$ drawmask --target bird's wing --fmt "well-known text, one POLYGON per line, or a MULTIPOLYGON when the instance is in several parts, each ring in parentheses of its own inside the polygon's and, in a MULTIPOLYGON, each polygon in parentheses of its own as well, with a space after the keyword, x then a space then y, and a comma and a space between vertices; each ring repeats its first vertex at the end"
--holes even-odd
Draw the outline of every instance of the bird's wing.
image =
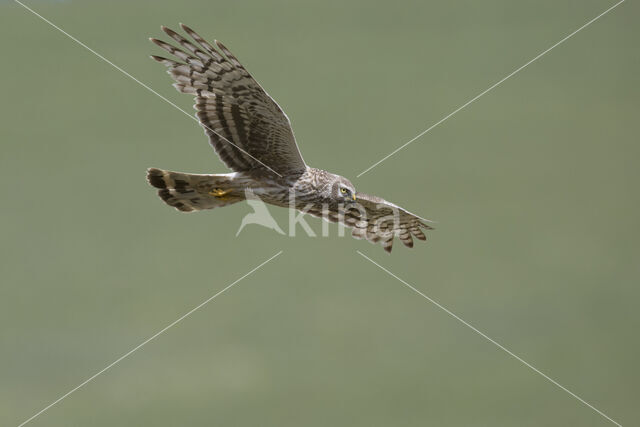
POLYGON ((180 92, 195 95, 197 116, 215 151, 226 165, 234 171, 255 171, 262 170, 274 172, 281 176, 302 173, 306 168, 298 147, 288 118, 279 106, 252 77, 236 58, 222 43, 215 41, 217 49, 188 27, 181 24, 182 29, 193 38, 193 43, 169 28, 161 27, 164 32, 182 46, 184 50, 156 39, 150 39, 156 44, 176 57, 179 61, 156 56, 151 57, 168 67, 168 72, 176 82, 172 85, 180 92))
POLYGON ((433 230, 431 226, 425 223, 430 221, 413 214, 396 205, 378 197, 358 192, 356 196, 356 203, 342 211, 335 211, 325 212, 310 210, 311 214, 322 217, 333 222, 340 222, 349 227, 353 228, 352 237, 359 239, 366 239, 373 243, 380 243, 387 252, 392 252, 393 240, 397 236, 406 247, 413 247, 413 237, 422 240, 427 240, 423 230, 433 230))

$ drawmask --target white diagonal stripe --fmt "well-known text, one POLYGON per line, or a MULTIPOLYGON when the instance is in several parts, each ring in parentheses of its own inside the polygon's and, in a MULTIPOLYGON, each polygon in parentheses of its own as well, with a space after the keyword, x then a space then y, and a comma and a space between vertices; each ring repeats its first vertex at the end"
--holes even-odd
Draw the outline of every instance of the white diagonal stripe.
POLYGON ((622 0, 609 8, 574 31, 515 70, 480 93, 438 121, 422 132, 387 155, 357 175, 358 178, 412 143, 416 140, 460 111, 490 91, 532 63, 588 26, 618 6, 626 0, 622 0))
POLYGON ((355 251, 360 255, 415 292, 455 319, 481 336, 535 372, 585 405, 590 408, 609 421, 617 426, 621 427, 623 426, 573 392, 568 389, 508 349, 472 325, 413 286, 394 274, 390 271, 359 251, 355 251))
POLYGON ((201 124, 201 126, 205 128, 221 138, 221 139, 235 147, 247 155, 273 172, 280 177, 282 177, 282 175, 240 147, 202 123, 197 118, 180 107, 138 79, 117 65, 82 42, 62 29, 58 26, 18 0, 13 0, 18 4, 69 38, 95 55, 99 58, 113 67, 137 83, 163 100, 193 120, 201 124))
POLYGON ((284 251, 280 251, 257 266, 244 275, 233 282, 186 313, 127 352, 105 367, 73 388, 17 426, 22 427, 64 399, 79 389, 84 386, 109 369, 151 341, 156 338, 181 321, 235 285, 242 280, 256 271, 275 258, 284 251))

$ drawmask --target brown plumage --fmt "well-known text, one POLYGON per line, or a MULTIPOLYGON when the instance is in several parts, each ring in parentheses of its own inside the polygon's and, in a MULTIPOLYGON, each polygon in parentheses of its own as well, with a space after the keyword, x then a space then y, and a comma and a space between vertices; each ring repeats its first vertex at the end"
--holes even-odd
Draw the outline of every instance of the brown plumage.
POLYGON ((196 115, 214 149, 221 159, 235 173, 225 174, 190 174, 153 168, 148 170, 148 180, 165 203, 183 212, 188 212, 225 206, 246 199, 247 189, 268 204, 295 208, 353 228, 352 235, 357 238, 364 238, 374 243, 380 242, 384 249, 390 253, 395 235, 408 247, 413 247, 413 237, 426 240, 422 229, 431 229, 427 221, 383 199, 357 192, 349 180, 338 175, 307 166, 300 153, 288 118, 278 105, 253 78, 237 59, 222 43, 215 41, 215 48, 190 28, 181 24, 182 29, 191 37, 192 41, 165 27, 161 29, 182 47, 177 47, 157 39, 150 40, 174 56, 177 60, 156 56, 151 57, 166 66, 177 90, 195 96, 196 115))

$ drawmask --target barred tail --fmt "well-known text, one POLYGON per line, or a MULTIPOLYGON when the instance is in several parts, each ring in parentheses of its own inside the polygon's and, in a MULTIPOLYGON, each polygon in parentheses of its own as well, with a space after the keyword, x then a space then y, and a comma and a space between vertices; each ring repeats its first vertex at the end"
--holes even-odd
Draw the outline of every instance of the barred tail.
POLYGON ((165 203, 183 212, 189 212, 225 206, 238 202, 245 199, 244 189, 234 181, 234 174, 190 174, 163 170, 150 167, 147 172, 147 180, 153 187, 158 188, 158 195, 165 203))

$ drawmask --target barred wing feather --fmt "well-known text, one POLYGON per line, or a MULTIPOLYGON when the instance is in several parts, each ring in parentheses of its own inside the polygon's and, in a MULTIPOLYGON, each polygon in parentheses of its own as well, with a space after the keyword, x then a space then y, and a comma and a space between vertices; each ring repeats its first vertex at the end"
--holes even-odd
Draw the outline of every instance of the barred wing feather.
POLYGON ((169 28, 162 27, 163 31, 180 45, 183 49, 156 39, 151 39, 154 43, 174 56, 179 60, 155 56, 151 57, 168 67, 168 72, 175 81, 174 87, 181 92, 195 95, 197 116, 217 154, 228 167, 237 172, 256 171, 270 171, 282 176, 301 174, 306 168, 298 147, 288 118, 278 105, 253 78, 230 51, 221 42, 215 41, 216 48, 190 28, 181 24, 182 29, 192 38, 193 43, 169 28))

